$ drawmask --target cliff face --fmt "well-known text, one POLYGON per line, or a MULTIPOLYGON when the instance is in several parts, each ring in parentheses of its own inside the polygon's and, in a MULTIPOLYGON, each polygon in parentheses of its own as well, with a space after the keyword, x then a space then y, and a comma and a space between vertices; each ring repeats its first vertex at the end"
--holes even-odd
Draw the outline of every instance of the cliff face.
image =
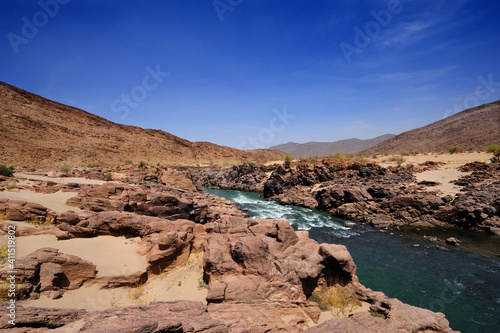
POLYGON ((64 105, 0 82, 0 163, 18 166, 54 167, 62 164, 75 165, 101 164, 110 165, 123 164, 127 159, 136 162, 141 160, 154 164, 180 165, 237 163, 248 159, 278 157, 284 156, 283 152, 266 150, 242 151, 205 142, 191 142, 160 130, 144 129, 137 127, 118 124, 76 108, 64 105))
POLYGON ((487 146, 493 144, 500 144, 500 100, 492 103, 486 104, 460 112, 441 120, 420 128, 405 132, 365 150, 368 153, 373 153, 380 154, 385 152, 396 154, 404 152, 443 152, 452 147, 458 147, 465 150, 482 150, 487 146))

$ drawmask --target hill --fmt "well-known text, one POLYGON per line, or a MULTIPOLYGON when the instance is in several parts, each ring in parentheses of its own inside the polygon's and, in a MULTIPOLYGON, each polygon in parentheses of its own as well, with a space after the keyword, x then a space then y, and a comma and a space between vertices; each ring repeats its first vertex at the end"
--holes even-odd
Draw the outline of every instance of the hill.
POLYGON ((111 165, 122 164, 127 160, 137 162, 141 160, 153 164, 160 163, 164 165, 181 165, 239 163, 251 159, 278 157, 284 156, 283 152, 260 149, 251 151, 243 151, 206 142, 191 142, 160 130, 144 129, 137 127, 117 124, 82 110, 49 100, 0 81, 0 163, 17 166, 52 167, 61 165, 65 163, 71 166, 92 164, 111 165))
POLYGON ((500 144, 500 101, 491 103, 465 110, 423 127, 404 132, 392 138, 365 150, 365 152, 378 154, 386 152, 396 154, 406 152, 410 153, 415 152, 443 152, 452 147, 458 147, 464 150, 472 151, 474 150, 478 151, 491 144, 500 144))
POLYGON ((291 142, 270 147, 270 149, 276 149, 288 153, 294 158, 316 156, 332 155, 338 153, 343 154, 360 152, 395 136, 392 134, 386 134, 372 139, 362 140, 354 138, 331 142, 308 142, 303 144, 291 142))

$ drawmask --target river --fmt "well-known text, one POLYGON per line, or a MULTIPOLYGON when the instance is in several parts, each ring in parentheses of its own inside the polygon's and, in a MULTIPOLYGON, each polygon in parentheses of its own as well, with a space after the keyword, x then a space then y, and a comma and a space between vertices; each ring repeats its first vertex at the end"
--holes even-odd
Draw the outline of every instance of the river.
POLYGON ((296 230, 309 230, 310 237, 321 243, 345 244, 357 265, 357 274, 362 284, 376 291, 383 291, 387 296, 395 298, 412 305, 444 313, 449 321, 451 327, 464 333, 485 333, 500 332, 500 236, 461 230, 430 229, 426 230, 419 229, 384 232, 366 225, 353 223, 334 217, 327 213, 299 207, 281 205, 275 202, 263 200, 258 193, 209 189, 205 191, 236 202, 252 216, 260 218, 286 218, 296 230), (459 238, 462 242, 462 246, 456 247, 440 243, 441 249, 436 248, 436 243, 425 240, 426 235, 444 238, 452 236, 459 238))

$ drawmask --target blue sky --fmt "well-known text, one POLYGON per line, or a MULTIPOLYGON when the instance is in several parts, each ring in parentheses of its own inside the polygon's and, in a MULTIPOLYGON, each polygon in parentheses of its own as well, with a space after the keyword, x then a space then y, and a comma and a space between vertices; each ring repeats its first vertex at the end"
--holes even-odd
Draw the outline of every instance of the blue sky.
POLYGON ((382 1, 336 0, 328 1, 218 0, 214 1, 196 0, 109 1, 103 0, 1 0, 0 7, 0 80, 50 99, 86 110, 115 122, 148 128, 161 129, 192 141, 208 141, 227 146, 247 149, 289 142, 332 141, 356 137, 365 139, 388 133, 398 133, 428 124, 461 110, 500 99, 500 3, 492 0, 446 1, 382 1))

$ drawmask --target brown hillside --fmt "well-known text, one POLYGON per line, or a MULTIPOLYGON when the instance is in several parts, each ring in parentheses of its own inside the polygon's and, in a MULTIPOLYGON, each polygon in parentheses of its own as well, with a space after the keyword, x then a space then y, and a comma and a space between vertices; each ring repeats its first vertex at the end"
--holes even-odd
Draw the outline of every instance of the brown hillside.
POLYGON ((285 154, 279 151, 263 150, 243 151, 206 142, 191 142, 160 130, 144 129, 137 127, 117 124, 79 109, 55 102, 4 83, 0 81, 0 163, 17 166, 54 167, 65 163, 71 166, 98 163, 104 165, 123 164, 125 160, 138 161, 143 160, 149 163, 167 165, 178 165, 239 163, 245 160, 259 158, 281 157, 285 154))
POLYGON ((426 126, 402 133, 390 139, 376 145, 366 150, 367 153, 391 153, 396 154, 404 152, 443 152, 452 147, 458 147, 464 150, 482 150, 486 146, 492 144, 500 144, 500 100, 492 103, 486 104, 460 112, 426 126))

